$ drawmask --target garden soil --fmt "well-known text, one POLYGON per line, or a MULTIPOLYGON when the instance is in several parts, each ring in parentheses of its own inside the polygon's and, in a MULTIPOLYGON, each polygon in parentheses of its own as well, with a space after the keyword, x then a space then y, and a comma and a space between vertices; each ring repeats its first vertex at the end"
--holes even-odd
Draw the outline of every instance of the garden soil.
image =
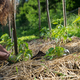
POLYGON ((61 57, 51 60, 46 60, 43 58, 41 57, 44 56, 44 55, 49 48, 54 47, 55 49, 56 44, 54 40, 50 41, 51 40, 47 40, 39 39, 28 42, 29 46, 29 49, 31 49, 33 53, 33 59, 31 59, 27 61, 22 61, 14 64, 8 65, 10 64, 6 61, 4 61, 0 62, 0 80, 80 80, 80 38, 76 37, 72 37, 72 41, 68 41, 66 44, 62 44, 61 46, 69 50, 70 53, 68 55, 61 57), (42 55, 39 55, 40 54, 42 55))

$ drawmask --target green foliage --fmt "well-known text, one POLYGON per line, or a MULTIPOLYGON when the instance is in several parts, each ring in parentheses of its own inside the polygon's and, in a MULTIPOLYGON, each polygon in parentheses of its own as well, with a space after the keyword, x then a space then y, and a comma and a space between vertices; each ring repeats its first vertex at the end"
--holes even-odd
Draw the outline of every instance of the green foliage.
MULTIPOLYGON (((39 21, 38 12, 38 4, 37 0, 31 1, 33 0, 24 1, 26 0, 20 0, 20 3, 17 9, 17 16, 16 20, 17 28, 16 26, 17 30, 17 33, 19 36, 20 37, 24 35, 29 35, 30 32, 30 36, 32 34, 35 34, 35 32, 39 34, 38 32, 39 32, 38 28, 39 24, 38 26, 39 21), (33 30, 31 31, 28 33, 29 30, 33 30), (21 28, 23 29, 20 29, 21 28)), ((62 1, 63 0, 56 0, 52 1, 54 0, 49 0, 49 9, 51 22, 53 22, 53 18, 54 20, 59 19, 63 16, 62 1)), ((40 0, 41 10, 41 25, 42 29, 44 26, 48 27, 47 15, 46 8, 46 0, 40 0)), ((67 0, 66 2, 67 10, 68 13, 68 10, 72 10, 75 9, 79 7, 80 1, 78 0, 73 0, 75 1, 71 0, 67 0)), ((7 32, 8 34, 8 27, 2 27, 5 28, 3 31, 5 31, 3 33, 7 32), (6 31, 4 30, 6 29, 6 31)), ((71 23, 71 22, 73 19, 73 16, 72 15, 74 14, 70 15, 72 16, 72 19, 71 19, 67 22, 69 22, 70 25, 71 23)), ((52 24, 52 28, 55 28, 56 26, 56 24, 52 24)), ((0 37, 2 35, 2 31, 1 26, 0 24, 0 30, 1 32, 0 37)))
POLYGON ((79 21, 80 23, 80 16, 72 23, 78 22, 79 21))
MULTIPOLYGON (((38 26, 39 21, 38 10, 38 1, 37 0, 31 1, 33 0, 29 0, 29 1, 24 3, 23 7, 19 7, 19 13, 17 15, 17 23, 19 27, 22 26, 28 26, 26 27, 30 29, 27 30, 32 29, 34 29, 32 30, 37 29, 38 29, 39 24, 38 26)), ((62 6, 61 8, 62 4, 58 2, 61 2, 59 1, 53 0, 55 1, 50 0, 49 3, 50 1, 50 6, 49 4, 50 10, 50 16, 52 21, 53 17, 55 20, 56 17, 60 18, 61 15, 62 17, 62 6), (55 3, 53 7, 53 1, 55 3), (54 11, 53 9, 54 7, 54 11), (57 13, 57 15, 55 14, 57 13), (59 8, 56 8, 57 7, 59 8), (55 12, 56 10, 56 13, 55 12)), ((46 1, 42 0, 40 0, 41 4, 40 2, 41 6, 41 25, 42 29, 44 26, 48 27, 47 13, 46 10, 46 1)))
POLYGON ((9 58, 8 61, 12 63, 16 63, 15 62, 23 60, 24 61, 28 60, 31 56, 32 58, 32 52, 28 47, 28 43, 27 43, 22 40, 18 39, 17 44, 18 42, 18 55, 16 57, 14 54, 14 43, 10 41, 12 40, 6 37, 8 37, 8 34, 4 35, 2 35, 2 39, 7 42, 4 43, 5 46, 6 44, 6 49, 10 51, 11 50, 13 49, 13 52, 11 53, 9 58))
POLYGON ((16 65, 16 70, 18 74, 18 67, 16 65))
POLYGON ((40 37, 33 35, 29 36, 24 36, 17 38, 20 39, 22 41, 29 41, 34 39, 38 39, 40 37))
POLYGON ((52 23, 55 24, 57 24, 57 26, 62 24, 63 22, 63 18, 59 19, 54 19, 56 20, 53 19, 52 23))
POLYGON ((8 34, 6 33, 7 34, 3 34, 1 37, 2 41, 1 39, 0 44, 5 45, 6 45, 6 48, 9 47, 7 50, 10 50, 12 48, 8 46, 13 46, 13 43, 12 43, 10 38, 8 34))
POLYGON ((72 13, 68 15, 67 18, 67 26, 72 26, 70 27, 74 26, 72 27, 79 26, 75 23, 74 25, 73 22, 78 16, 78 15, 73 13, 72 15, 72 13))
POLYGON ((38 10, 37 10, 38 7, 37 7, 38 4, 36 0, 32 1, 32 0, 29 0, 28 3, 24 3, 23 7, 21 7, 19 8, 20 13, 17 15, 17 21, 19 21, 21 25, 24 24, 24 25, 28 25, 29 27, 34 27, 34 28, 37 26, 38 26, 38 15, 37 14, 38 14, 38 10), (30 23, 29 25, 28 23, 30 23), (21 23, 22 23, 22 24, 21 23), (34 26, 35 26, 35 27, 34 26))
POLYGON ((71 41, 71 38, 70 37, 72 36, 73 33, 72 32, 75 32, 73 31, 74 28, 72 28, 72 27, 74 27, 74 26, 71 26, 71 27, 70 26, 65 27, 62 25, 63 24, 63 18, 60 19, 53 20, 53 24, 56 24, 56 28, 55 29, 52 29, 51 33, 52 33, 51 36, 52 36, 52 39, 55 39, 56 43, 58 43, 59 47, 62 41, 64 44, 68 38, 69 41, 71 41), (72 29, 71 28, 72 28, 72 29), (72 30, 72 31, 71 31, 72 30))
POLYGON ((64 52, 65 49, 63 47, 57 46, 54 48, 47 49, 49 50, 46 52, 46 54, 45 58, 50 60, 57 57, 63 56, 64 52))
MULTIPOLYGON (((10 56, 8 60, 10 63, 14 63, 18 61, 27 61, 31 56, 32 58, 32 52, 28 47, 28 43, 24 42, 25 41, 18 40, 18 55, 16 57, 14 54, 14 50, 10 55, 10 56)), ((9 46, 7 47, 9 51, 10 48, 11 50, 13 46, 9 46)))
POLYGON ((80 1, 78 0, 67 0, 66 2, 66 6, 67 10, 70 10, 68 11, 73 10, 79 7, 80 1))
POLYGON ((75 5, 75 1, 71 0, 67 0, 66 3, 66 9, 69 10, 74 9, 72 8, 76 9, 74 7, 75 5))
POLYGON ((41 32, 40 36, 46 39, 50 37, 50 33, 49 28, 43 27, 41 30, 41 32))
POLYGON ((54 40, 55 38, 56 43, 60 43, 63 38, 63 41, 66 41, 67 37, 68 39, 67 28, 62 25, 58 25, 56 28, 57 29, 52 29, 52 35, 51 35, 54 40))
POLYGON ((20 40, 18 40, 18 48, 19 54, 17 56, 17 60, 22 60, 26 61, 27 60, 31 57, 32 57, 32 52, 28 47, 28 43, 24 42, 20 40))
MULTIPOLYGON (((39 32, 38 28, 39 24, 38 26, 39 21, 38 12, 38 4, 37 0, 31 1, 33 0, 29 0, 26 2, 21 0, 20 5, 21 4, 24 6, 19 6, 19 11, 18 9, 19 13, 17 14, 17 18, 16 22, 17 20, 17 25, 19 28, 17 30, 18 31, 20 32, 17 33, 21 35, 26 35, 29 33, 26 33, 30 30, 32 30, 30 33, 31 35, 32 31, 34 35, 35 33, 35 32, 39 34, 38 32, 39 32), (19 29, 21 27, 26 27, 24 28, 26 29, 23 28, 23 31, 22 32, 20 31, 19 30, 19 29), (21 2, 24 2, 24 4, 22 3, 21 2)), ((50 18, 52 23, 57 21, 55 20, 58 20, 57 23, 58 21, 59 23, 59 18, 60 20, 63 15, 63 12, 62 7, 63 9, 62 5, 62 1, 60 0, 53 0, 55 1, 51 0, 49 2, 49 6, 50 18), (53 4, 54 2, 54 6, 53 4), (54 21, 53 20, 54 18, 54 21)), ((46 9, 46 1, 44 0, 40 0, 41 8, 41 27, 43 28, 45 25, 47 29, 48 26, 47 14, 46 9)), ((73 9, 74 5, 77 1, 75 3, 75 0, 74 1, 70 0, 69 0, 67 1, 66 2, 67 10, 69 10, 73 9)), ((52 29, 53 28, 55 28, 57 24, 52 24, 52 29)), ((64 23, 62 22, 61 22, 62 25, 64 23)), ((71 22, 71 20, 68 21, 71 22)), ((63 18, 62 20, 63 22, 63 18)))
POLYGON ((78 18, 78 15, 75 14, 71 14, 67 17, 67 33, 68 33, 68 35, 70 38, 71 36, 77 36, 77 37, 80 37, 80 26, 79 25, 80 25, 79 21, 76 22, 74 22, 78 18), (74 22, 74 23, 73 22, 74 22))
POLYGON ((42 29, 44 26, 48 27, 47 15, 47 13, 45 12, 43 13, 41 13, 41 25, 42 29))
POLYGON ((1 36, 2 41, 7 41, 9 39, 9 35, 6 33, 1 36))

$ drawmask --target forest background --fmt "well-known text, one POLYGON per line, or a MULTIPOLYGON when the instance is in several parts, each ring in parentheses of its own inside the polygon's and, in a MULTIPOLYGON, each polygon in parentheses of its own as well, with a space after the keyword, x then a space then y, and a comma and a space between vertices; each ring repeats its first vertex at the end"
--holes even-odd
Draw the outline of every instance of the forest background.
MULTIPOLYGON (((36 0, 20 0, 17 5, 16 18, 16 23, 17 37, 28 36, 32 35, 39 36, 39 22, 38 7, 38 1, 36 0)), ((59 24, 62 24, 63 26, 63 13, 62 0, 49 0, 49 10, 50 14, 51 24, 52 29, 57 28, 55 27, 59 24)), ((78 10, 80 2, 79 0, 67 0, 66 3, 67 20, 67 26, 73 26, 72 23, 76 18, 78 15, 78 10)), ((44 33, 41 33, 41 36, 44 36, 45 30, 47 33, 48 31, 48 22, 46 8, 46 0, 40 0, 41 12, 41 32, 44 32, 44 33)), ((2 27, 2 25, 0 25, 0 36, 5 33, 8 33, 9 34, 8 24, 7 23, 6 27, 2 27)), ((69 36, 73 35, 72 33, 71 35, 69 36)), ((75 32, 71 32, 73 33, 75 32)))

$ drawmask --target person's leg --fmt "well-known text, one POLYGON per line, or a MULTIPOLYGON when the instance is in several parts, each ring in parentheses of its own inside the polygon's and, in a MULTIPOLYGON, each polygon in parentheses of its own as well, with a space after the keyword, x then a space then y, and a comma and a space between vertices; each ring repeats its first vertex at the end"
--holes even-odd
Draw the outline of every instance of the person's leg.
POLYGON ((10 54, 8 54, 4 52, 0 51, 0 60, 7 60, 10 54))

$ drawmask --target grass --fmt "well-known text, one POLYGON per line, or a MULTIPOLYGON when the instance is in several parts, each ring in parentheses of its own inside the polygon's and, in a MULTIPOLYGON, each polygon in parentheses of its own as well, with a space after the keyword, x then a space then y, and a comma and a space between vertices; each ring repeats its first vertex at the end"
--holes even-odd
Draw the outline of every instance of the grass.
MULTIPOLYGON (((29 35, 31 36, 24 36, 17 38, 20 39, 22 41, 30 41, 34 39, 39 39, 39 37, 34 35, 29 35)), ((1 39, 0 44, 6 44, 6 43, 3 39, 2 41, 1 39)))
POLYGON ((29 36, 24 36, 17 38, 20 39, 22 41, 29 41, 34 39, 38 39, 40 37, 33 35, 29 36))

